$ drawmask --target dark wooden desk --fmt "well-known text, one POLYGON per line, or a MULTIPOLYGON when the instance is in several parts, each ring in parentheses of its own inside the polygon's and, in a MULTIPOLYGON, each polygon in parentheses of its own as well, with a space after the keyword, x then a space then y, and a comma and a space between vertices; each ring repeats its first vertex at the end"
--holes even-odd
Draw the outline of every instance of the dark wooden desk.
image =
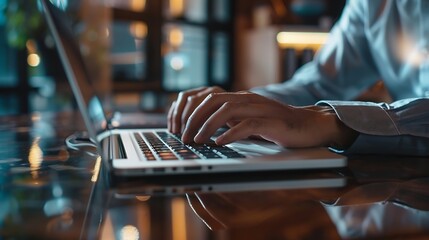
POLYGON ((429 159, 406 157, 351 157, 348 168, 322 171, 208 176, 199 176, 176 178, 125 180, 111 182, 103 168, 102 162, 91 147, 79 151, 68 149, 63 140, 71 134, 84 128, 79 114, 70 113, 0 117, 0 239, 200 239, 374 239, 429 239, 429 159), (186 188, 179 188, 185 183, 193 185, 186 194, 180 193, 186 188), (243 187, 233 191, 227 187, 231 182, 243 187), (278 181, 270 188, 259 183, 269 181, 278 181), (208 186, 221 186, 227 184, 220 192, 208 186))

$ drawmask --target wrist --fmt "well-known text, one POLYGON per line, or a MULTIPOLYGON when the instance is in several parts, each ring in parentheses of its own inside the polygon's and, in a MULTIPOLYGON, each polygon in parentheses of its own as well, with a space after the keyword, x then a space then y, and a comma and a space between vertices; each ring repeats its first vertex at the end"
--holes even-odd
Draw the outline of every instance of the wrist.
POLYGON ((328 137, 327 146, 330 147, 337 149, 342 149, 340 150, 346 149, 351 146, 356 139, 359 134, 359 133, 346 125, 339 119, 335 112, 331 109, 327 112, 327 116, 330 120, 329 121, 331 126, 329 127, 331 133, 329 139, 328 137))

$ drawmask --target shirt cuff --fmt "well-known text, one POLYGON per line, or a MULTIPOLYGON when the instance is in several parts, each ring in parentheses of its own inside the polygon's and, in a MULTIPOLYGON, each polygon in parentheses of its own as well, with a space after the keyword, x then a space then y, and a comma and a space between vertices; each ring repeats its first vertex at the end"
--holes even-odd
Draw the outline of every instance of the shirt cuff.
MULTIPOLYGON (((343 149, 329 148, 334 152, 346 154, 353 154, 358 152, 362 153, 362 150, 367 150, 371 153, 374 149, 369 150, 371 144, 368 144, 368 139, 369 135, 374 136, 380 136, 384 137, 399 135, 398 128, 386 110, 387 109, 386 105, 369 102, 349 101, 320 101, 315 104, 329 106, 334 110, 340 121, 341 121, 348 127, 360 133, 354 143, 347 149, 343 149)), ((375 144, 374 147, 378 148, 380 144, 375 144)))
POLYGON ((397 126, 387 111, 388 107, 386 104, 378 104, 370 102, 348 101, 320 101, 315 105, 326 105, 331 107, 335 112, 340 120, 348 127, 358 132, 370 135, 389 136, 395 136, 401 134, 397 126))

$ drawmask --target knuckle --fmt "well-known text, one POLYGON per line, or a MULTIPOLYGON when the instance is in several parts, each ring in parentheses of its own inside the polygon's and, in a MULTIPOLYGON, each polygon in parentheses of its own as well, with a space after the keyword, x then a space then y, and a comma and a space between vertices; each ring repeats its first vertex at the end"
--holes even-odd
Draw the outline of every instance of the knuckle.
POLYGON ((217 98, 218 94, 219 93, 215 93, 211 92, 213 93, 208 94, 206 98, 207 101, 212 101, 217 98))
POLYGON ((237 108, 237 104, 230 102, 226 102, 222 105, 222 109, 225 111, 229 111, 233 110, 237 108))
POLYGON ((207 97, 208 98, 212 98, 216 96, 218 94, 216 93, 212 93, 214 92, 210 93, 209 93, 207 97))
POLYGON ((214 87, 210 87, 210 91, 214 92, 218 92, 223 91, 223 89, 217 86, 212 86, 214 87))
POLYGON ((246 94, 250 95, 253 94, 253 93, 246 90, 242 90, 237 92, 239 94, 246 94))
POLYGON ((192 103, 194 103, 197 99, 197 97, 195 96, 188 96, 187 98, 187 102, 192 103))
POLYGON ((190 96, 192 96, 191 92, 189 90, 187 91, 181 91, 178 96, 178 99, 186 99, 190 96))
POLYGON ((184 97, 185 93, 186 92, 181 91, 180 93, 179 91, 178 98, 179 99, 180 99, 184 97))
POLYGON ((191 115, 192 116, 190 116, 187 118, 186 125, 192 124, 192 122, 193 122, 195 118, 191 115))

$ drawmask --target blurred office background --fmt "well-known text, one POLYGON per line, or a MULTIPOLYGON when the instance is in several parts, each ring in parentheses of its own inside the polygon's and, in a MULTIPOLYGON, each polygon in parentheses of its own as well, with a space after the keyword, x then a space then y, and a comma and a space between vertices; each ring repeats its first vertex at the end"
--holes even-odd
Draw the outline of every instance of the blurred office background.
MULTIPOLYGON (((72 22, 76 37, 91 73, 91 78, 106 107, 112 109, 163 111, 179 91, 201 86, 219 85, 229 90, 241 90, 270 83, 286 81, 299 66, 311 60, 318 48, 324 44, 328 32, 341 13, 345 0, 72 0, 51 0, 66 12, 72 22)), ((0 115, 40 112, 66 111, 75 109, 75 104, 51 38, 42 17, 36 0, 0 0, 0 115)))

